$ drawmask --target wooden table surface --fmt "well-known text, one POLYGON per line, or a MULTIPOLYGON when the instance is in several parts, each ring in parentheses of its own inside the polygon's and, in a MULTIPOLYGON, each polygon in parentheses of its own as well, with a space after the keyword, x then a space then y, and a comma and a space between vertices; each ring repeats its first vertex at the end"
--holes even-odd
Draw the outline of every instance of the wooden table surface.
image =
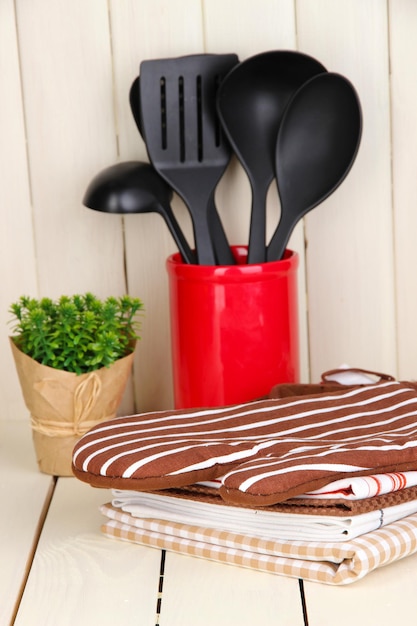
POLYGON ((393 626, 415 626, 417 622, 417 554, 374 572, 361 581, 342 587, 310 583, 144 547, 104 537, 99 531, 103 519, 98 510, 99 505, 112 499, 109 491, 95 489, 73 478, 55 478, 42 474, 37 470, 28 423, 24 420, 0 421, 0 483, 2 498, 0 525, 0 626, 70 626, 106 626, 212 626, 306 626, 393 626))

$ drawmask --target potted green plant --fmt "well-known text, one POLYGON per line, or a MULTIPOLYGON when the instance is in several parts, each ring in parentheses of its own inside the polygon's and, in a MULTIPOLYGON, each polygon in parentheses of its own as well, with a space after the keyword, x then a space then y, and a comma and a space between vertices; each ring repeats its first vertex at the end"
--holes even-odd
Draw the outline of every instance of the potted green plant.
POLYGON ((32 432, 39 469, 45 473, 61 476, 71 475, 71 461, 73 447, 82 434, 101 421, 114 417, 124 392, 132 367, 136 342, 139 338, 140 322, 138 314, 144 307, 140 300, 127 295, 119 298, 109 297, 102 301, 90 292, 82 295, 62 296, 55 301, 49 298, 37 299, 25 296, 10 305, 13 328, 10 343, 25 403, 31 415, 32 432))

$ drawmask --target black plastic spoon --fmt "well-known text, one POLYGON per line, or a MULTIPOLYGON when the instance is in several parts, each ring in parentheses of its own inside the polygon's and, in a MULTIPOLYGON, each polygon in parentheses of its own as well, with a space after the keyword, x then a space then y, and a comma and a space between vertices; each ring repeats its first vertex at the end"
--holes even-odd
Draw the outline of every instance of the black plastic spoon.
POLYGON ((103 170, 92 179, 84 195, 83 202, 88 208, 108 213, 131 214, 156 212, 163 217, 174 239, 185 263, 196 263, 195 256, 184 236, 171 208, 170 203, 173 193, 171 188, 159 175, 150 163, 131 161, 127 161, 111 166, 103 170))
POLYGON ((361 106, 355 89, 347 79, 337 73, 326 73, 312 78, 299 89, 290 102, 283 117, 276 144, 276 175, 281 205, 281 217, 267 250, 267 261, 273 261, 281 258, 293 228, 304 215, 323 201, 341 184, 354 162, 360 143, 362 128, 361 106))
POLYGON ((266 200, 268 189, 274 177, 276 139, 281 119, 288 101, 300 86, 313 76, 326 71, 325 67, 315 59, 299 52, 276 50, 262 53, 249 58, 232 69, 222 82, 219 88, 217 100, 218 111, 221 122, 229 141, 246 172, 252 188, 252 203, 248 259, 248 263, 260 263, 266 260, 266 200))

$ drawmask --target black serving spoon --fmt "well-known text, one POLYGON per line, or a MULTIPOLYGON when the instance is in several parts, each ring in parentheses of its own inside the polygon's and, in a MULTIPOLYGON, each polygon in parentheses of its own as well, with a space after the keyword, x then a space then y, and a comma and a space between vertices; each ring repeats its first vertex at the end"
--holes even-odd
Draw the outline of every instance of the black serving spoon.
POLYGON ((324 66, 312 57, 295 51, 276 50, 258 54, 243 61, 232 69, 222 82, 218 90, 217 105, 220 120, 231 145, 248 176, 252 191, 252 202, 248 259, 248 263, 260 263, 266 260, 266 200, 268 189, 274 177, 276 139, 282 116, 289 100, 301 85, 313 76, 326 71, 324 66))
POLYGON ((276 144, 276 175, 279 195, 281 203, 281 216, 277 228, 270 241, 267 251, 267 260, 272 261, 281 259, 293 228, 304 215, 323 201, 342 183, 352 166, 358 152, 362 130, 362 116, 359 98, 352 84, 342 75, 335 73, 326 73, 314 77, 300 87, 288 105, 282 120, 276 144))

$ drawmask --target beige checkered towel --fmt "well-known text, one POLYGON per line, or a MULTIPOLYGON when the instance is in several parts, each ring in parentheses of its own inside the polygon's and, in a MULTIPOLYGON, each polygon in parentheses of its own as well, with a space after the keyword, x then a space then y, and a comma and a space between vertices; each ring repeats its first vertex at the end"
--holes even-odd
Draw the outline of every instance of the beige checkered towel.
POLYGON ((411 515, 398 521, 349 541, 340 543, 268 540, 226 531, 161 520, 136 518, 106 503, 100 510, 107 519, 101 530, 106 536, 215 561, 306 580, 334 585, 342 585, 352 583, 362 578, 375 569, 417 552, 417 514, 411 515))

